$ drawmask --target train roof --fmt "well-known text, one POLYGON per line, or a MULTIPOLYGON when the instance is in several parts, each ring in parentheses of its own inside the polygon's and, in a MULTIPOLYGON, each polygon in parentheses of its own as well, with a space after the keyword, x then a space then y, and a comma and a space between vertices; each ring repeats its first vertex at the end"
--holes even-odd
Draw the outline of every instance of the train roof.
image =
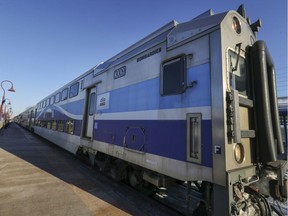
POLYGON ((147 36, 141 40, 104 62, 99 64, 92 69, 95 76, 100 74, 104 72, 108 69, 125 61, 163 42, 167 41, 167 48, 170 49, 179 44, 187 39, 198 37, 203 34, 206 34, 209 30, 213 30, 218 27, 227 14, 227 12, 216 14, 210 9, 189 21, 182 23, 178 23, 177 21, 173 20, 157 30, 147 36))
POLYGON ((221 13, 216 14, 210 9, 205 12, 199 15, 187 22, 179 23, 177 21, 173 20, 168 23, 150 34, 142 39, 116 55, 104 62, 98 64, 78 77, 56 91, 52 94, 44 98, 44 99, 49 97, 64 88, 86 77, 90 79, 91 77, 95 77, 105 72, 110 68, 118 65, 144 52, 153 47, 165 42, 168 50, 173 49, 190 40, 193 40, 215 30, 219 28, 221 23, 229 12, 229 11, 221 13))

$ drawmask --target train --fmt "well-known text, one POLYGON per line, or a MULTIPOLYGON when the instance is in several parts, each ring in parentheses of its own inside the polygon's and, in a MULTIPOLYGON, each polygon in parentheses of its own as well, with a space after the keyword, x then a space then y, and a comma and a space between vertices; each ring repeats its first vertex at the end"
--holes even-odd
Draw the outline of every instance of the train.
POLYGON ((85 156, 93 166, 119 180, 125 180, 134 187, 150 186, 169 189, 171 182, 186 182, 189 197, 191 188, 201 194, 194 209, 193 215, 271 215, 273 210, 267 199, 268 197, 283 203, 287 198, 287 160, 277 160, 277 154, 283 154, 284 150, 279 121, 276 88, 274 63, 265 42, 256 38, 262 24, 260 19, 252 23, 246 15, 246 8, 242 5, 237 9, 215 14, 211 9, 186 22, 180 23, 173 20, 109 59, 96 65, 59 89, 48 95, 36 104, 14 118, 17 123, 75 155, 85 156))

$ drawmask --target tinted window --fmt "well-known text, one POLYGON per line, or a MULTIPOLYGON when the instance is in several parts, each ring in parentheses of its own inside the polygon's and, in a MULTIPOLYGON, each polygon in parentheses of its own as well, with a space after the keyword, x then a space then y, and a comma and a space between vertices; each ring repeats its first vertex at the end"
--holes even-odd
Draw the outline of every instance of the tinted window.
POLYGON ((68 88, 67 88, 63 90, 62 93, 61 100, 63 101, 67 99, 68 97, 68 88))
POLYGON ((93 115, 95 113, 96 101, 96 95, 97 94, 93 93, 90 95, 89 110, 89 115, 93 115))
POLYGON ((70 87, 69 98, 70 98, 74 97, 78 95, 79 83, 78 82, 74 84, 70 87))
POLYGON ((54 104, 55 98, 55 96, 52 96, 50 99, 50 104, 54 104))
POLYGON ((186 75, 185 70, 186 72, 185 57, 183 56, 169 61, 162 64, 161 79, 161 95, 171 95, 180 94, 184 92, 185 91, 186 75))
POLYGON ((230 50, 229 51, 228 55, 229 74, 229 79, 230 85, 232 88, 233 89, 238 90, 239 94, 246 96, 247 96, 248 92, 248 79, 247 72, 246 63, 245 59, 234 52, 230 50), (238 65, 237 63, 238 60, 238 65))
POLYGON ((58 103, 60 100, 60 95, 62 94, 58 93, 57 93, 55 97, 55 103, 58 103))

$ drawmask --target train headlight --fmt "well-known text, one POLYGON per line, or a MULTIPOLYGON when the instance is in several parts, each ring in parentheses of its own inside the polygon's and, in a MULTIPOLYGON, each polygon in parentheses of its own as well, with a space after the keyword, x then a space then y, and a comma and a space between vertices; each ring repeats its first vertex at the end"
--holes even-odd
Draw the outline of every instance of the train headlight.
POLYGON ((236 16, 234 16, 232 22, 232 27, 238 35, 239 34, 241 33, 241 24, 239 20, 236 16))
POLYGON ((242 144, 241 143, 237 143, 234 148, 234 157, 237 163, 239 163, 239 164, 243 162, 244 158, 244 148, 242 144))

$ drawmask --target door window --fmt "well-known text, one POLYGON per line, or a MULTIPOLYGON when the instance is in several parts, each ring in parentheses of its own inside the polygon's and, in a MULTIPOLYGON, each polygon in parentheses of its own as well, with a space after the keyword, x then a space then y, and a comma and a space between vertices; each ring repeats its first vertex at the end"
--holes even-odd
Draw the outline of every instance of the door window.
POLYGON ((229 83, 231 88, 237 90, 238 90, 239 94, 246 96, 248 95, 248 84, 247 67, 245 58, 230 50, 229 49, 228 56, 228 61, 229 79, 229 83), (237 57, 238 59, 238 64, 237 61, 237 57))
POLYGON ((94 92, 90 94, 89 109, 89 114, 90 116, 94 114, 95 113, 96 103, 96 95, 94 92))

